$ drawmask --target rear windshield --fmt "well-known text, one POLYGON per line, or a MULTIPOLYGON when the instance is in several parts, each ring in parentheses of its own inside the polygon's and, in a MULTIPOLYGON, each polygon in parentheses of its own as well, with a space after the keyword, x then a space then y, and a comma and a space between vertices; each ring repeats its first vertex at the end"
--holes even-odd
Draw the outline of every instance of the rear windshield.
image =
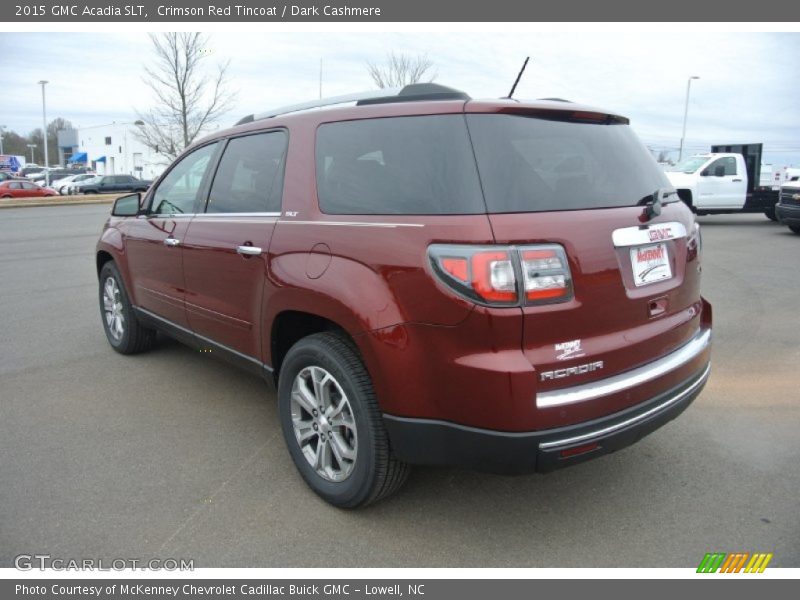
POLYGON ((515 115, 467 115, 467 119, 489 213, 533 212, 632 206, 658 189, 671 186, 666 176, 630 128, 623 124, 600 124, 551 120, 515 115))
POLYGON ((671 187, 664 173, 627 125, 566 122, 517 115, 471 114, 380 118, 324 124, 318 129, 316 150, 318 198, 322 212, 330 214, 401 214, 436 215, 533 212, 632 206, 660 188, 671 187))
POLYGON ((318 129, 316 153, 318 194, 321 211, 331 214, 415 214, 424 215, 485 213, 485 206, 464 120, 463 115, 439 115, 372 119, 324 124, 318 129))

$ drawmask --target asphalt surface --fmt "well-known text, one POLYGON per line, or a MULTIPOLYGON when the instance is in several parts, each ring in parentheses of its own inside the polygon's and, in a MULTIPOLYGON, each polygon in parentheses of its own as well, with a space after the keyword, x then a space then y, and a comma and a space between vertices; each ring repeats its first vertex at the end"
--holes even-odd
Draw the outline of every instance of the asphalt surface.
POLYGON ((328 506, 306 488, 284 448, 274 398, 262 381, 165 338, 149 354, 126 358, 111 351, 101 329, 92 252, 109 206, 5 209, 0 216, 0 566, 10 566, 17 554, 46 553, 59 558, 193 558, 197 567, 605 566, 695 567, 707 551, 774 552, 773 566, 800 566, 800 360, 798 301, 800 297, 800 237, 758 215, 704 217, 704 293, 714 305, 715 331, 712 378, 703 394, 680 418, 622 452, 544 476, 502 477, 455 470, 417 469, 399 495, 362 511, 343 511, 328 506))

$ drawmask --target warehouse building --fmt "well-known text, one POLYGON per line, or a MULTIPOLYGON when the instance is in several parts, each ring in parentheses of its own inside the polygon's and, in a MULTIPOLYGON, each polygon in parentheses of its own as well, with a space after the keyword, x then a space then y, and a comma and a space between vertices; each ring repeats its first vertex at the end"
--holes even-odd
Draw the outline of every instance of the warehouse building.
POLYGON ((153 179, 160 175, 169 164, 169 160, 146 146, 136 135, 137 122, 115 122, 108 124, 58 131, 59 164, 64 165, 77 164, 86 166, 101 174, 128 174, 143 179, 153 179))

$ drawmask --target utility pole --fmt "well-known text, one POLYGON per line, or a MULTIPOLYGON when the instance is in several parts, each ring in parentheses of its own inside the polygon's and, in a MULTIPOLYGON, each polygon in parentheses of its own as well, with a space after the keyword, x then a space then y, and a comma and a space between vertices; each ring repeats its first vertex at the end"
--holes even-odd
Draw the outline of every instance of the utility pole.
POLYGON ((45 93, 45 85, 49 82, 46 80, 42 80, 38 82, 42 87, 43 122, 44 151, 45 171, 45 185, 49 187, 50 183, 49 166, 48 150, 46 110, 45 93))
POLYGON ((685 103, 685 110, 684 115, 682 137, 681 135, 679 154, 678 160, 679 162, 682 158, 683 149, 684 145, 684 141, 686 130, 688 112, 688 108, 690 92, 691 84, 692 80, 700 79, 698 76, 692 76, 688 79, 686 96, 685 103))

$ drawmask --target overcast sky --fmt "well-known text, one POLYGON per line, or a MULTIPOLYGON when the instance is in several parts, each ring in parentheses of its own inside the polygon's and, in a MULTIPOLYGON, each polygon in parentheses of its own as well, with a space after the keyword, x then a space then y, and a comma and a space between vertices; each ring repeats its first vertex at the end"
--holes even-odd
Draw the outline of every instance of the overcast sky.
MULTIPOLYGON (((800 166, 800 80, 798 76, 800 33, 737 33, 539 33, 524 34, 468 33, 212 33, 207 65, 230 59, 232 83, 238 103, 220 125, 234 124, 242 115, 319 97, 319 71, 322 58, 323 96, 370 90, 373 86, 365 67, 367 60, 380 61, 389 50, 414 54, 425 53, 435 64, 436 82, 462 89, 475 98, 506 96, 525 56, 533 57, 514 97, 522 98, 558 97, 597 106, 628 116, 640 137, 653 148, 677 149, 681 134, 687 78, 693 74, 702 78, 692 83, 686 143, 689 151, 705 151, 711 143, 764 142, 766 163, 800 166)), ((41 125, 41 93, 37 81, 47 78, 47 118, 64 117, 79 127, 134 120, 136 109, 146 109, 154 100, 142 81, 143 67, 151 58, 150 41, 145 33, 0 33, 0 70, 3 74, 0 109, 0 124, 23 134, 41 125)))

